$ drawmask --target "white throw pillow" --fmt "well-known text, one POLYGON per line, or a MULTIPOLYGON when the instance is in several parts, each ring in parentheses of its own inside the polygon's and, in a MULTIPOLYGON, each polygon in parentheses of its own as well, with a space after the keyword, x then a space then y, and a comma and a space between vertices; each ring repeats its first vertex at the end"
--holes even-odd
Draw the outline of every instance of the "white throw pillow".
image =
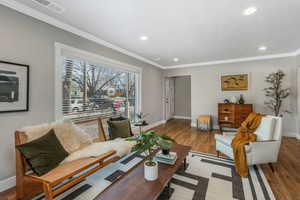
POLYGON ((259 126, 254 133, 257 135, 257 141, 261 141, 272 140, 274 135, 275 119, 274 119, 270 117, 267 116, 263 117, 259 126))
POLYGON ((28 127, 23 128, 19 131, 25 132, 25 133, 27 137, 27 141, 25 142, 29 142, 41 137, 48 133, 53 128, 58 139, 64 148, 68 153, 72 153, 89 145, 92 144, 92 141, 86 133, 81 129, 74 125, 70 122, 56 121, 56 122, 28 127))

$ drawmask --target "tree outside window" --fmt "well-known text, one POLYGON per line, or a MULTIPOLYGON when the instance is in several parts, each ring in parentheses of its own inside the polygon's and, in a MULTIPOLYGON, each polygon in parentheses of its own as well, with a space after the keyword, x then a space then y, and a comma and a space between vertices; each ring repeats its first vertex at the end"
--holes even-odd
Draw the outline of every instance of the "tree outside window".
POLYGON ((66 118, 74 118, 87 115, 94 115, 98 116, 116 113, 120 113, 134 121, 137 110, 137 99, 136 84, 137 74, 133 72, 128 72, 109 67, 101 66, 85 61, 65 58, 64 62, 63 83, 63 113, 66 118))

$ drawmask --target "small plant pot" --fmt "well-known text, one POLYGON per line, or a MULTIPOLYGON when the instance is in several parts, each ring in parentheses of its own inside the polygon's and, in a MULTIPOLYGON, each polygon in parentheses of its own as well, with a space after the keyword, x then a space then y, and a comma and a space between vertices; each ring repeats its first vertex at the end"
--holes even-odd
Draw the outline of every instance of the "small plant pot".
POLYGON ((167 155, 169 155, 170 151, 170 149, 168 148, 163 148, 162 150, 162 154, 167 155))
POLYGON ((158 165, 157 161, 153 161, 154 164, 153 165, 149 165, 150 162, 148 160, 144 162, 144 178, 149 181, 153 181, 157 179, 158 177, 158 165))

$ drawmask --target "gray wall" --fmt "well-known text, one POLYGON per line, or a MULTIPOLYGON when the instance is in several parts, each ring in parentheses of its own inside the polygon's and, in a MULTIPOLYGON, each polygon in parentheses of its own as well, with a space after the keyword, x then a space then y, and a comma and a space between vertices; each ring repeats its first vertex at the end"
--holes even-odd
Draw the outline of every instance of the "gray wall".
POLYGON ((190 117, 191 117, 191 77, 189 76, 179 76, 181 77, 176 77, 174 78, 175 82, 175 99, 174 97, 175 105, 175 116, 190 117))
MULTIPOLYGON (((298 113, 300 110, 300 86, 299 88, 300 84, 300 56, 299 54, 296 58, 297 76, 298 80, 297 78, 297 97, 298 97, 297 101, 298 107, 297 107, 298 109, 298 113)), ((298 135, 297 133, 297 138, 300 139, 300 123, 299 125, 300 120, 300 116, 298 114, 297 123, 297 129, 298 135)))
POLYGON ((14 11, 0 5, 0 60, 22 63, 30 65, 30 111, 21 113, 0 114, 0 161, 0 180, 5 179, 15 174, 14 143, 14 131, 18 128, 25 126, 53 121, 54 119, 54 42, 58 42, 114 59, 143 68, 142 85, 142 108, 144 113, 150 113, 149 120, 150 123, 156 122, 163 119, 162 90, 163 81, 162 76, 162 70, 151 65, 147 64, 103 46, 97 44, 67 32, 14 11))
POLYGON ((215 127, 217 126, 217 104, 221 102, 226 98, 229 98, 233 96, 239 97, 240 94, 243 94, 247 103, 253 103, 255 112, 270 113, 264 106, 265 97, 263 89, 267 86, 264 80, 267 75, 280 69, 286 73, 284 84, 287 87, 291 87, 292 91, 292 95, 285 101, 285 108, 293 112, 292 114, 284 114, 284 135, 292 136, 296 136, 297 130, 297 77, 296 58, 294 57, 287 58, 267 60, 216 65, 206 66, 202 66, 190 68, 164 70, 164 76, 170 76, 191 75, 191 91, 192 113, 193 125, 195 125, 195 118, 200 114, 212 114, 215 127), (237 73, 249 73, 250 79, 249 90, 244 92, 222 92, 220 88, 220 74, 235 74, 237 73))

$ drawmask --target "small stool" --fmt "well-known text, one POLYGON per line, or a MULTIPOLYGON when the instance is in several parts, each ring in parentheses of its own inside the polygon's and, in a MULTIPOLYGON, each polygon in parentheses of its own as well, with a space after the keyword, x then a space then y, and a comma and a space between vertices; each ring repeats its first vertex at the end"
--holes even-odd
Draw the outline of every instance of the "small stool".
POLYGON ((210 115, 199 115, 197 119, 197 129, 199 129, 205 131, 211 131, 212 129, 212 119, 210 115))

